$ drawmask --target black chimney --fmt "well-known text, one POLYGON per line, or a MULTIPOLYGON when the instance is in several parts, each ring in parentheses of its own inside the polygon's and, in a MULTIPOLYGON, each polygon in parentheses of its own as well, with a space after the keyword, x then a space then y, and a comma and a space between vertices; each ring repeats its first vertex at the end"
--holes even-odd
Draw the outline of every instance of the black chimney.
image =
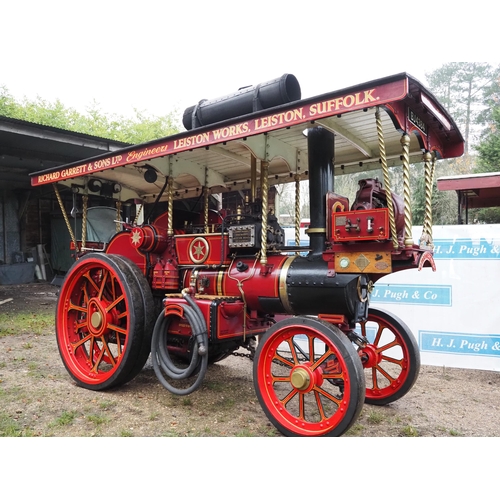
POLYGON ((326 195, 328 191, 334 191, 334 134, 327 130, 321 127, 307 129, 309 177, 310 211, 310 225, 308 233, 310 240, 311 251, 308 255, 313 257, 319 255, 325 250, 326 232, 326 195))

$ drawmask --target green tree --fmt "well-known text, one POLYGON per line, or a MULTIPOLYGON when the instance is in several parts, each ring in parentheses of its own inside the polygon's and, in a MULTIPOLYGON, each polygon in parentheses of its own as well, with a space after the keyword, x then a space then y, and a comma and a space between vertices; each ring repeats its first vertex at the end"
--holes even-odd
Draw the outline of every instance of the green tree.
POLYGON ((0 86, 0 115, 26 121, 87 134, 128 143, 135 144, 144 142, 179 132, 179 120, 175 117, 176 111, 164 116, 148 116, 144 112, 134 109, 135 115, 131 118, 127 118, 120 115, 106 115, 101 112, 99 103, 93 101, 87 108, 86 113, 81 113, 72 108, 67 107, 59 100, 52 102, 47 101, 40 97, 16 101, 5 86, 0 86))
MULTIPOLYGON (((489 173, 500 172, 500 106, 498 104, 491 109, 490 121, 482 136, 479 144, 476 148, 478 155, 477 167, 474 169, 475 173, 489 173)), ((485 223, 493 224, 494 223, 500 223, 500 207, 483 208, 471 210, 469 217, 485 223)))
MULTIPOLYGON (((436 179, 442 176, 461 175, 485 170, 494 161, 491 157, 494 152, 493 139, 484 147, 490 132, 499 128, 493 117, 493 111, 500 101, 500 67, 494 67, 488 63, 474 62, 451 62, 426 75, 429 87, 455 120, 463 133, 465 141, 465 155, 461 158, 436 163, 436 179)), ((440 193, 435 190, 433 196, 433 208, 434 224, 456 223, 457 209, 457 196, 455 192, 440 193)), ((422 186, 416 183, 414 197, 417 206, 413 213, 418 219, 423 198, 422 186)), ((469 219, 476 218, 486 222, 485 214, 474 214, 470 210, 469 219)))
POLYGON ((481 141, 476 148, 478 155, 478 165, 475 170, 477 173, 486 172, 496 172, 500 171, 500 105, 498 105, 491 110, 491 121, 482 136, 481 141))
POLYGON ((497 91, 500 68, 494 68, 489 63, 473 62, 450 62, 426 76, 430 89, 449 111, 463 132, 465 143, 465 155, 469 154, 470 145, 479 137, 479 126, 483 124, 487 116, 487 100, 493 98, 497 91))

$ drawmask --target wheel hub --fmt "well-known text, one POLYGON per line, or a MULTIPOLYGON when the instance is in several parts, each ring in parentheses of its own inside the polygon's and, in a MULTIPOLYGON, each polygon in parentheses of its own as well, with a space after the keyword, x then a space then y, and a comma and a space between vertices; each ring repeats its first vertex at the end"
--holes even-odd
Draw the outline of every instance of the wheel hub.
POLYGON ((306 390, 309 385, 311 380, 310 376, 308 372, 305 368, 299 367, 292 373, 291 378, 291 383, 294 388, 301 391, 306 390))
POLYGON ((364 368, 371 368, 378 365, 381 360, 381 355, 373 344, 367 344, 366 346, 359 350, 359 354, 364 368))
POLYGON ((292 370, 290 376, 290 382, 293 388, 301 392, 308 392, 312 390, 314 386, 321 386, 323 381, 322 378, 322 371, 320 367, 318 367, 314 370, 311 368, 310 363, 303 363, 295 366, 292 370))
POLYGON ((102 324, 103 319, 100 311, 95 311, 91 316, 91 317, 90 321, 93 328, 95 329, 99 329, 102 324))
POLYGON ((102 336, 108 329, 108 325, 112 319, 111 313, 106 312, 106 302, 102 300, 100 301, 94 298, 89 301, 87 308, 88 325, 89 331, 92 335, 97 336, 102 336))

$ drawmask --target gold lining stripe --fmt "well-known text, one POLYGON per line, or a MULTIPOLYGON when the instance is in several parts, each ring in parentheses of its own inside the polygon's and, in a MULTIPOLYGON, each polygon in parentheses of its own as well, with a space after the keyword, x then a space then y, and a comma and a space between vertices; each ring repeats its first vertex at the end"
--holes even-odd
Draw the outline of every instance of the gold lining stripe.
POLYGON ((220 270, 217 275, 217 283, 216 288, 217 286, 216 293, 219 295, 224 295, 223 290, 223 283, 224 271, 220 270))
POLYGON ((293 314, 292 308, 288 298, 287 289, 287 285, 286 281, 288 270, 293 262, 297 256, 289 256, 285 261, 280 271, 279 282, 279 297, 283 306, 285 310, 288 314, 293 314))
POLYGON ((307 234, 316 233, 326 233, 326 228, 309 228, 305 230, 306 235, 307 234))

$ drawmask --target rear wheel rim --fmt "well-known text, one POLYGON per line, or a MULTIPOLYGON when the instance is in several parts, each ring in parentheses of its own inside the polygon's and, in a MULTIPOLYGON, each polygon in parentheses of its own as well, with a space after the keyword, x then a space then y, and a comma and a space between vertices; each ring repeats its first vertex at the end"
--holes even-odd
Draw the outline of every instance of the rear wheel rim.
POLYGON ((386 312, 374 309, 370 309, 367 320, 359 324, 361 335, 370 340, 367 346, 359 350, 365 372, 366 394, 366 403, 384 405, 399 399, 409 391, 416 381, 420 367, 420 356, 418 347, 412 333, 406 325, 398 318, 386 312))

